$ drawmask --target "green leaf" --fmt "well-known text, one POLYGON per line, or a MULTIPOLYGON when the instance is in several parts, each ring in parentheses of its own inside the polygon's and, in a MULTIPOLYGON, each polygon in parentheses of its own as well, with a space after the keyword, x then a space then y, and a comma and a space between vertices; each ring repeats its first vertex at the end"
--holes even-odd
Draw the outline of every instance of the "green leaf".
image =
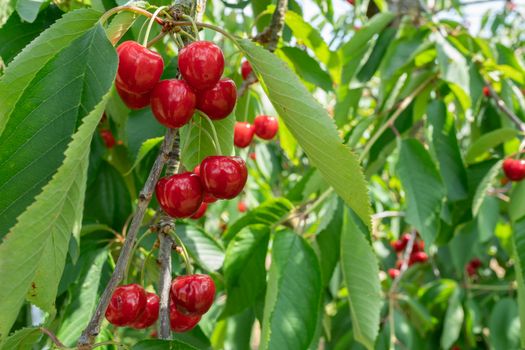
POLYGON ((115 45, 129 29, 133 24, 137 18, 138 14, 130 12, 121 12, 114 17, 111 21, 110 25, 107 27, 106 32, 108 38, 113 45, 115 45))
POLYGON ((525 181, 521 181, 516 184, 513 189, 511 193, 511 199, 509 205, 509 214, 512 221, 516 222, 525 217, 525 181))
POLYGON ((471 144, 466 153, 465 157, 466 163, 470 164, 477 162, 477 158, 483 155, 491 149, 503 143, 512 139, 518 135, 518 131, 514 129, 510 128, 502 128, 487 133, 482 135, 475 141, 471 144))
POLYGON ((491 348, 495 350, 512 350, 520 348, 520 341, 519 337, 520 333, 520 321, 518 315, 518 310, 515 299, 505 298, 499 300, 493 308, 490 316, 489 325, 489 337, 491 348))
POLYGON ((108 254, 106 249, 95 251, 90 251, 84 261, 84 270, 70 293, 72 299, 71 303, 67 306, 64 317, 61 321, 61 326, 56 334, 59 339, 67 346, 74 346, 84 328, 86 327, 97 304, 102 271, 104 265, 107 260, 108 254))
POLYGON ((266 273, 265 262, 270 234, 270 230, 268 226, 260 225, 253 225, 243 228, 228 245, 224 262, 224 276, 226 288, 227 300, 223 315, 224 316, 235 314, 254 304, 258 297, 264 292, 266 285, 266 273))
POLYGON ((414 139, 401 140, 399 158, 396 169, 404 189, 406 196, 406 221, 417 229, 428 247, 434 240, 437 233, 437 225, 439 221, 439 215, 445 191, 441 178, 429 153, 420 142, 414 139))
MULTIPOLYGON (((213 133, 209 122, 199 115, 193 116, 193 124, 189 124, 180 129, 181 133, 180 137, 181 143, 181 160, 187 169, 192 169, 202 161, 205 157, 218 154, 213 143, 213 133), (190 135, 188 137, 188 131, 191 129, 190 135)), ((226 118, 218 121, 214 121, 213 124, 216 130, 222 154, 227 155, 231 154, 233 150, 233 133, 235 122, 235 111, 226 118)))
POLYGON ((210 271, 216 271, 222 267, 224 260, 224 250, 215 239, 202 230, 202 229, 192 225, 177 224, 176 229, 177 234, 183 242, 192 258, 202 267, 210 271))
POLYGON ((3 1, 0 1, 0 27, 6 22, 13 12, 15 8, 16 4, 16 0, 7 0, 3 1))
POLYGON ((5 350, 32 350, 37 342, 42 335, 42 333, 39 328, 24 328, 15 332, 7 338, 4 344, 1 348, 5 350))
POLYGON ((370 216, 371 210, 367 184, 365 180, 357 157, 341 140, 333 121, 322 106, 309 94, 304 86, 282 61, 269 52, 247 40, 241 40, 239 44, 257 73, 270 100, 287 127, 297 140, 308 156, 313 166, 317 167, 324 178, 366 224, 370 225, 370 216))
POLYGON ((328 92, 333 90, 332 86, 333 84, 330 75, 324 71, 316 60, 309 56, 307 52, 296 47, 283 47, 278 50, 281 52, 292 62, 297 73, 302 79, 313 84, 318 87, 319 87, 328 92))
POLYGON ((134 162, 127 174, 131 173, 132 170, 143 160, 145 156, 159 145, 164 139, 164 137, 157 137, 153 138, 150 138, 143 142, 138 151, 138 153, 134 162))
POLYGON ((116 63, 114 50, 108 43, 102 28, 87 32, 84 23, 90 23, 92 29, 96 19, 92 11, 74 11, 76 22, 65 16, 24 49, 20 55, 11 63, 0 80, 0 130, 5 126, 0 138, 0 217, 0 236, 4 235, 15 222, 16 217, 33 202, 34 198, 51 178, 64 159, 64 152, 81 119, 97 104, 113 82, 113 67, 116 63), (70 37, 64 33, 76 33, 71 35, 75 41, 59 40, 56 36, 70 37), (76 36, 77 31, 83 36, 76 36), (78 25, 82 21, 83 26, 78 25), (45 43, 40 42, 47 39, 45 43))
POLYGON ((448 302, 448 305, 443 325, 443 332, 441 335, 441 347, 446 350, 451 348, 457 340, 461 332, 462 327, 464 318, 464 313, 461 301, 462 297, 462 293, 460 288, 457 286, 453 293, 448 302))
POLYGON ((316 241, 319 248, 320 260, 322 277, 324 286, 327 286, 330 281, 334 270, 339 260, 340 245, 341 239, 341 234, 343 227, 344 206, 343 201, 337 198, 334 212, 328 224, 320 230, 316 237, 316 241))
POLYGON ((272 246, 272 263, 270 269, 263 316, 260 349, 307 349, 314 336, 319 315, 318 310, 320 305, 322 284, 319 264, 316 254, 308 243, 300 236, 289 230, 284 230, 275 233, 275 237, 272 246))
MULTIPOLYGON (((521 324, 525 324, 525 218, 520 219, 522 220, 513 223, 512 246, 513 244, 513 257, 516 273, 516 277, 518 288, 518 298, 519 316, 521 324)), ((520 327, 520 332, 521 348, 525 347, 525 331, 524 327, 520 327)))
POLYGON ((477 216, 485 197, 486 197, 487 191, 490 185, 499 173, 501 169, 503 161, 501 160, 495 163, 484 177, 477 187, 473 200, 472 209, 473 216, 477 216))
POLYGON ((135 344, 130 350, 197 350, 199 349, 187 343, 180 340, 156 340, 151 339, 147 340, 143 340, 135 344))
POLYGON ((17 0, 16 10, 21 19, 25 21, 30 23, 34 22, 36 18, 43 3, 48 0, 17 0))
POLYGON ((377 260, 371 245, 353 217, 347 212, 345 216, 341 238, 340 257, 340 262, 345 284, 348 291, 348 300, 349 304, 353 330, 355 339, 365 346, 369 350, 373 349, 376 338, 378 334, 379 328, 381 304, 381 290, 379 278, 379 270, 377 260))
MULTIPOLYGON (((367 82, 371 79, 379 67, 385 55, 387 49, 394 39, 397 32, 396 28, 390 27, 386 28, 380 33, 375 45, 367 61, 363 66, 357 75, 357 79, 362 83, 367 82)), ((351 40, 352 41, 356 36, 360 35, 362 31, 360 29, 356 34, 351 40)), ((374 17, 373 21, 377 17, 374 17)))
POLYGON ((227 242, 233 238, 241 229, 249 225, 256 224, 263 224, 270 226, 279 222, 283 218, 292 210, 293 206, 291 202, 284 198, 275 198, 264 202, 255 209, 250 211, 229 226, 222 239, 227 242))

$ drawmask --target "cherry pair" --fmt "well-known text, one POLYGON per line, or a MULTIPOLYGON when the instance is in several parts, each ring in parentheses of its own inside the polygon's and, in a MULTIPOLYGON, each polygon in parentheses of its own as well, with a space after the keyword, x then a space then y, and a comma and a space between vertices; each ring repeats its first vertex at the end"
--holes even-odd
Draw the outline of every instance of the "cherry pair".
POLYGON ((213 303, 215 294, 215 285, 213 281, 208 275, 196 274, 195 275, 179 276, 172 283, 170 293, 170 321, 172 330, 176 332, 185 332, 191 330, 200 320, 203 314, 207 312, 213 303))
POLYGON ((187 172, 160 179, 156 186, 156 195, 159 203, 163 210, 169 215, 176 218, 192 217, 196 219, 200 218, 206 212, 207 204, 219 199, 231 199, 237 196, 243 189, 246 183, 247 177, 247 170, 245 162, 240 157, 220 156, 209 156, 202 161, 199 167, 195 169, 195 172, 187 172))
POLYGON ((253 125, 247 122, 237 122, 235 126, 234 133, 234 143, 237 147, 244 148, 250 145, 252 141, 255 134, 262 139, 269 140, 275 137, 277 133, 278 129, 278 122, 276 118, 264 115, 260 115, 255 118, 253 125))
POLYGON ((525 160, 515 159, 511 158, 507 158, 503 164, 503 169, 506 176, 509 180, 514 181, 520 181, 525 179, 525 160))
POLYGON ((110 300, 110 302, 105 314, 106 319, 112 324, 116 326, 129 326, 133 328, 140 329, 146 328, 154 324, 158 318, 159 308, 159 298, 156 294, 147 292, 139 284, 131 284, 117 287, 110 300))

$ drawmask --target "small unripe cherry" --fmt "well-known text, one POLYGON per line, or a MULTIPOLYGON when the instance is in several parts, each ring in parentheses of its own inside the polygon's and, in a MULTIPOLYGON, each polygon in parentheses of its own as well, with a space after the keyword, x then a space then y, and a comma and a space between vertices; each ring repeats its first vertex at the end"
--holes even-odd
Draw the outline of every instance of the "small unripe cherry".
POLYGON ((184 79, 196 90, 204 90, 212 88, 218 82, 222 75, 224 70, 224 58, 222 50, 214 43, 207 41, 196 41, 181 49, 178 60, 179 70, 184 79))
POLYGON ((209 156, 202 161, 200 166, 201 180, 205 191, 219 199, 232 199, 242 192, 247 180, 247 171, 246 164, 242 158, 234 156, 209 156))
POLYGON ((234 130, 234 143, 236 147, 243 148, 248 147, 252 141, 254 136, 255 131, 253 125, 247 122, 236 122, 234 130))
POLYGON ((237 91, 235 83, 230 78, 220 79, 212 88, 200 91, 197 95, 197 99, 196 108, 203 112, 213 120, 220 120, 225 118, 230 115, 235 107, 237 96, 237 91))
POLYGON ((277 118, 264 115, 260 115, 255 118, 254 123, 255 134, 259 137, 263 139, 268 140, 272 139, 277 133, 278 129, 278 123, 277 118))
POLYGON ((213 303, 215 294, 215 285, 210 276, 201 274, 190 275, 180 276, 173 280, 171 287, 171 295, 172 299, 175 304, 178 311, 186 315, 201 315, 207 312, 213 303))
POLYGON ((135 284, 118 286, 111 297, 107 310, 106 308, 105 317, 110 323, 116 326, 124 326, 133 323, 144 309, 146 304, 146 294, 142 286, 135 284))
POLYGON ((201 315, 192 315, 194 316, 185 315, 178 311, 174 302, 171 299, 169 308, 170 312, 170 328, 175 332, 180 333, 189 331, 195 327, 201 319, 201 315))
POLYGON ((140 94, 129 92, 125 90, 120 86, 118 82, 116 82, 115 85, 117 92, 124 103, 129 109, 136 110, 144 108, 150 104, 150 96, 151 92, 149 91, 145 93, 140 94))
POLYGON ((200 206, 198 210, 191 216, 191 218, 196 220, 201 218, 206 212, 208 206, 206 202, 203 201, 200 206))
POLYGON ((196 97, 194 92, 186 82, 182 80, 171 79, 159 82, 155 87, 151 94, 151 108, 154 115, 161 124, 169 128, 180 128, 188 122, 194 114, 196 105, 196 97))
POLYGON ((154 293, 149 293, 149 291, 146 295, 146 302, 145 306, 143 310, 136 320, 130 326, 137 329, 142 329, 147 328, 154 324, 157 320, 159 315, 159 304, 160 300, 158 296, 154 293))
POLYGON ((169 177, 165 177, 159 180, 156 186, 156 193, 157 199, 162 209, 170 216, 176 218, 183 218, 192 216, 199 208, 202 202, 204 194, 199 176, 190 172, 178 174, 169 177))

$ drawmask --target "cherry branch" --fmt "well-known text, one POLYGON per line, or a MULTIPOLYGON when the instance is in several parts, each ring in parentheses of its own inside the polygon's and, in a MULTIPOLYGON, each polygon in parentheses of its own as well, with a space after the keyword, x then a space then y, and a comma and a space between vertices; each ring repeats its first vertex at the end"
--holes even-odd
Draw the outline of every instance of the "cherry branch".
POLYGON ((501 110, 517 127, 520 131, 525 132, 525 122, 524 122, 515 114, 507 107, 505 103, 501 98, 495 91, 490 84, 486 84, 486 86, 489 90, 490 96, 492 97, 496 104, 497 108, 501 110))
POLYGON ((161 147, 160 153, 155 161, 144 186, 139 195, 137 207, 132 219, 129 230, 111 278, 104 291, 87 327, 82 333, 77 345, 79 350, 88 350, 92 349, 93 343, 100 330, 100 326, 111 297, 115 290, 122 280, 140 227, 142 223, 145 213, 151 199, 153 191, 158 180, 165 163, 168 161, 170 151, 175 138, 176 130, 172 129, 168 129, 161 147))

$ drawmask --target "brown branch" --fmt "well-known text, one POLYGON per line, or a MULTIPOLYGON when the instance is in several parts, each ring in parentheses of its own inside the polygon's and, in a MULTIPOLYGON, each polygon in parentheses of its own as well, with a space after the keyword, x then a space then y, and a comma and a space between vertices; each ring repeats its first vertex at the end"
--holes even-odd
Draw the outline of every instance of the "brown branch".
POLYGON ((161 147, 160 152, 149 174, 143 189, 140 193, 137 208, 132 220, 129 230, 117 262, 112 276, 103 293, 95 311, 88 325, 82 334, 77 344, 79 350, 90 350, 96 337, 100 331, 100 326, 111 297, 117 287, 123 279, 127 264, 129 260, 136 237, 144 217, 147 208, 151 199, 154 188, 159 178, 165 163, 167 162, 170 150, 174 141, 176 130, 172 129, 168 129, 161 147))
POLYGON ((498 109, 500 109, 517 127, 520 131, 525 132, 525 122, 521 121, 521 119, 508 108, 505 103, 495 91, 490 84, 487 83, 486 86, 489 90, 491 96, 494 100, 498 109))
POLYGON ((288 0, 278 0, 278 2, 270 23, 265 29, 254 38, 254 41, 264 44, 269 51, 274 52, 277 47, 278 42, 284 27, 285 20, 285 16, 288 5, 288 0))
POLYGON ((50 338, 57 348, 62 349, 66 349, 66 347, 57 337, 54 333, 46 328, 42 327, 39 327, 39 330, 50 338))

